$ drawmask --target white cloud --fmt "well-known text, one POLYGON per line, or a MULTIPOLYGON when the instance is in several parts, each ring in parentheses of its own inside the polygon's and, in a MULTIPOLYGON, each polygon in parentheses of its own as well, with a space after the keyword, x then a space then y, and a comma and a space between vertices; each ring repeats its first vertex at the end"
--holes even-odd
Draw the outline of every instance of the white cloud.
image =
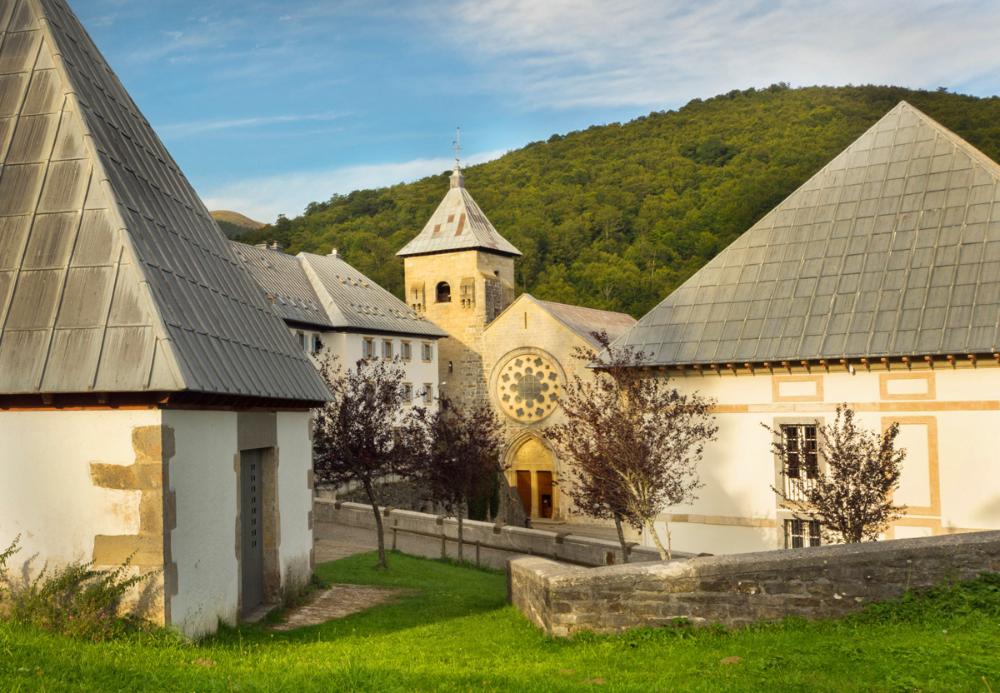
MULTIPOLYGON (((334 194, 345 194, 354 190, 381 187, 414 180, 450 169, 454 161, 446 158, 430 158, 379 164, 346 166, 327 170, 290 172, 232 182, 205 192, 202 199, 210 210, 233 210, 262 221, 272 222, 280 212, 290 216, 298 215, 309 202, 327 200, 334 194)), ((469 165, 485 162, 503 155, 504 151, 491 151, 467 157, 462 160, 469 165)))
POLYGON ((320 113, 316 114, 297 114, 249 117, 230 119, 221 119, 168 124, 156 127, 157 132, 166 137, 181 138, 215 131, 257 128, 275 125, 309 122, 327 122, 343 118, 345 114, 331 113, 320 113))
POLYGON ((447 34, 476 59, 490 88, 500 91, 513 88, 529 107, 628 106, 662 107, 734 89, 786 81, 794 85, 884 83, 923 87, 970 85, 1000 70, 995 28, 1000 24, 1000 3, 990 0, 912 0, 905 2, 778 0, 705 0, 699 2, 632 0, 460 0, 449 16, 447 34))

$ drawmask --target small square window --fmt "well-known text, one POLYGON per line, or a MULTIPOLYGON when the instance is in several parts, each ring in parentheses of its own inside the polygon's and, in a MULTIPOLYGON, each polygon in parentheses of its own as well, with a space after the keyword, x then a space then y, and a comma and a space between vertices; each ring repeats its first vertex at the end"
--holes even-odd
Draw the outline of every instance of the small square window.
POLYGON ((401 344, 401 358, 405 361, 410 361, 412 358, 412 347, 411 343, 407 341, 403 341, 401 344))
POLYGON ((424 383, 422 392, 423 398, 423 402, 426 404, 431 404, 433 400, 433 383, 424 383))
POLYGON ((374 358, 374 340, 370 338, 365 338, 363 341, 363 358, 368 359, 374 358))
POLYGON ((424 362, 428 362, 432 361, 433 357, 433 345, 429 343, 422 343, 422 359, 424 362))
POLYGON ((785 548, 794 548, 813 547, 821 545, 821 524, 817 521, 811 521, 795 519, 791 519, 784 522, 785 534, 785 548))
POLYGON ((385 359, 393 359, 393 342, 390 340, 383 340, 382 345, 382 357, 385 359))

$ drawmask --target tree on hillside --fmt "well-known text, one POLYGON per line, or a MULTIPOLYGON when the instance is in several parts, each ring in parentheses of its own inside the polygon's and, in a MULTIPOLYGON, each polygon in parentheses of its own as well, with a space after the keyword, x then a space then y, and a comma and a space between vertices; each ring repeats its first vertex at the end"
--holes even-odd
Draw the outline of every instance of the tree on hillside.
POLYGON ((443 506, 446 512, 456 518, 458 523, 458 561, 464 560, 463 519, 473 499, 480 498, 492 491, 497 476, 504 471, 502 462, 503 428, 492 407, 487 404, 465 407, 447 400, 441 400, 438 410, 430 416, 430 443, 425 454, 412 456, 405 472, 426 490, 432 501, 443 506))
POLYGON ((427 455, 427 412, 419 407, 404 407, 403 369, 398 362, 379 359, 359 360, 354 368, 343 371, 333 358, 324 363, 322 371, 334 398, 317 411, 313 425, 314 471, 319 481, 339 486, 351 482, 358 482, 364 489, 372 508, 377 530, 379 568, 387 568, 383 525, 375 486, 382 478, 405 466, 409 458, 427 455))
POLYGON ((772 490, 793 509, 798 520, 816 522, 829 540, 851 543, 876 540, 893 521, 903 516, 906 507, 893 504, 893 494, 898 488, 906 450, 895 447, 900 425, 894 423, 881 433, 866 429, 858 424, 853 410, 845 404, 837 407, 836 418, 832 424, 815 427, 816 439, 807 443, 798 432, 790 436, 790 427, 775 429, 763 426, 773 434, 772 449, 781 461, 783 488, 772 490))
POLYGON ((588 349, 578 349, 575 356, 584 363, 598 366, 590 376, 574 375, 559 399, 567 420, 551 427, 546 432, 569 464, 570 478, 568 493, 578 509, 589 517, 614 519, 624 559, 628 552, 622 526, 624 522, 649 534, 665 561, 673 555, 669 523, 666 532, 667 545, 663 544, 655 528, 655 520, 667 507, 693 501, 700 484, 697 469, 705 444, 714 439, 717 429, 711 411, 713 401, 697 393, 681 394, 666 378, 639 371, 647 357, 631 348, 611 347, 606 334, 595 334, 604 348, 600 354, 588 349))

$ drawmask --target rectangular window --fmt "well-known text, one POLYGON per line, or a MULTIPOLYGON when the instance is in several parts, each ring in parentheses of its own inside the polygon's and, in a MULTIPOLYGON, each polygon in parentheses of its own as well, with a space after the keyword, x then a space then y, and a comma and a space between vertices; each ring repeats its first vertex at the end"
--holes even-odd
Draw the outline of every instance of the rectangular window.
POLYGON ((413 387, 412 383, 407 382, 402 384, 403 391, 403 395, 404 403, 408 405, 412 403, 413 399, 413 387))
POLYGON ((390 340, 383 340, 382 345, 382 357, 385 359, 393 359, 393 342, 390 340))
POLYGON ((311 342, 311 353, 316 354, 320 352, 322 348, 322 343, 319 335, 313 334, 311 342))
POLYGON ((432 383, 424 383, 422 395, 423 395, 423 402, 426 404, 431 404, 433 400, 433 387, 432 383))
POLYGON ((371 338, 364 338, 363 343, 363 358, 368 359, 374 358, 374 340, 371 338))
POLYGON ((819 521, 811 521, 792 519, 784 521, 785 535, 785 548, 795 548, 812 547, 821 545, 821 527, 819 521))
POLYGON ((298 331, 295 333, 298 340, 300 347, 304 350, 306 350, 306 337, 304 333, 300 331, 298 331))
POLYGON ((817 425, 781 425, 781 431, 786 451, 785 467, 784 472, 788 478, 805 480, 819 478, 817 439, 817 425))
POLYGON ((432 361, 433 355, 433 345, 429 343, 422 343, 422 359, 424 362, 428 362, 432 361))
POLYGON ((410 361, 412 358, 412 352, 411 343, 407 341, 401 341, 401 358, 405 361, 410 361))

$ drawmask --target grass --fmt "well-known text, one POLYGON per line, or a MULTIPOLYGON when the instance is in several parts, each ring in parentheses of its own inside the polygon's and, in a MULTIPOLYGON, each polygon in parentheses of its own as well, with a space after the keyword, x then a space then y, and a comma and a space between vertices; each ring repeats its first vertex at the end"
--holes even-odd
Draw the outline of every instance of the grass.
POLYGON ((200 691, 345 690, 531 690, 558 691, 594 687, 610 690, 692 690, 981 691, 1000 690, 1000 578, 992 576, 878 606, 845 620, 820 622, 791 621, 734 632, 680 628, 635 631, 619 636, 580 636, 570 640, 547 639, 505 602, 505 577, 501 574, 393 553, 388 573, 374 570, 374 555, 365 554, 322 565, 317 571, 321 580, 404 588, 399 600, 334 622, 284 633, 273 633, 264 625, 225 630, 214 637, 193 645, 167 633, 137 634, 114 642, 88 643, 0 622, 0 690, 196 690, 200 691))

